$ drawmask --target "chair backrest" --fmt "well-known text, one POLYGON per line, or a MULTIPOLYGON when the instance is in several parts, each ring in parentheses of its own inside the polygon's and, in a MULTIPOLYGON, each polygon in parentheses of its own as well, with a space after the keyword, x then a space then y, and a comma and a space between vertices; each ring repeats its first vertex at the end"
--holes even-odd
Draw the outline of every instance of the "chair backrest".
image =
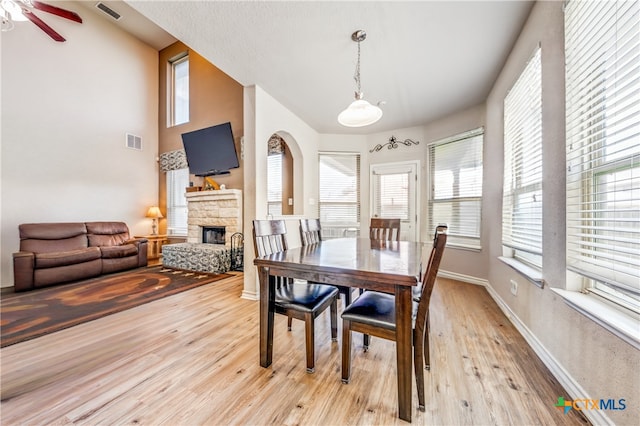
POLYGON ((300 219, 300 230, 301 242, 303 246, 314 244, 322 241, 320 219, 300 219))
POLYGON ((286 225, 284 220, 253 220, 253 235, 255 252, 256 256, 262 256, 283 251, 287 249, 286 232, 286 225))
POLYGON ((380 241, 400 241, 400 219, 378 218, 371 218, 370 225, 370 239, 380 241))
POLYGON ((422 279, 422 290, 415 321, 415 328, 424 332, 426 325, 430 299, 435 283, 441 260, 446 244, 448 227, 445 225, 438 225, 436 228, 432 250, 422 279))

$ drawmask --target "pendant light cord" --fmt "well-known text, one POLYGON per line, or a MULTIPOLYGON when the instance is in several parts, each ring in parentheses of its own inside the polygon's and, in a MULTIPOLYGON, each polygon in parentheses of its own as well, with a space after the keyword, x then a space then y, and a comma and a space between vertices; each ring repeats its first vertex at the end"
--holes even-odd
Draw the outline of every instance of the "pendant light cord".
POLYGON ((355 73, 354 78, 356 82, 357 86, 357 91, 356 98, 360 98, 361 91, 360 70, 360 56, 361 58, 360 40, 358 40, 357 43, 357 61, 355 73))

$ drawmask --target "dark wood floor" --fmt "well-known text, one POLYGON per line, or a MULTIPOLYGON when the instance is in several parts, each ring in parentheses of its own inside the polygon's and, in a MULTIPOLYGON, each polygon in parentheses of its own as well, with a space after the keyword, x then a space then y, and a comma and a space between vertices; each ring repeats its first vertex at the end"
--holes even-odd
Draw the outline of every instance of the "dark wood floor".
MULTIPOLYGON (((361 337, 355 337, 351 384, 343 385, 340 379, 340 342, 330 342, 328 313, 318 318, 316 373, 305 373, 303 322, 294 322, 293 332, 286 332, 286 318, 276 315, 274 362, 269 369, 259 367, 258 344, 258 303, 238 298, 242 290, 242 274, 233 277, 39 338, 1 349, 1 394, 0 417, 2 425, 35 424, 140 424, 144 425, 293 424, 339 425, 344 424, 408 424, 396 418, 397 405, 394 343, 373 338, 370 352, 363 353, 361 337)), ((574 409, 566 415, 554 407, 558 397, 567 395, 482 287, 440 278, 433 295, 431 315, 432 368, 425 374, 427 395, 426 413, 417 411, 417 397, 414 385, 413 424, 449 424, 574 425, 587 423, 574 409)))

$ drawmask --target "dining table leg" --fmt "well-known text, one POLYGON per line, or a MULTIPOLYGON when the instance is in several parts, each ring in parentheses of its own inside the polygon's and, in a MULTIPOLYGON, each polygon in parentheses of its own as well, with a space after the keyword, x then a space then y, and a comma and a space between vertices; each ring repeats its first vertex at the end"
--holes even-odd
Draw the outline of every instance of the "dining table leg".
POLYGON ((269 275, 269 267, 258 267, 258 273, 260 288, 260 366, 265 367, 270 366, 272 362, 273 346, 274 318, 275 294, 275 277, 269 275))
POLYGON ((396 307, 396 345, 397 367, 398 393, 398 400, 399 418, 411 423, 412 407, 412 352, 413 348, 412 337, 412 291, 411 287, 398 285, 396 288, 396 295, 395 299, 396 307))

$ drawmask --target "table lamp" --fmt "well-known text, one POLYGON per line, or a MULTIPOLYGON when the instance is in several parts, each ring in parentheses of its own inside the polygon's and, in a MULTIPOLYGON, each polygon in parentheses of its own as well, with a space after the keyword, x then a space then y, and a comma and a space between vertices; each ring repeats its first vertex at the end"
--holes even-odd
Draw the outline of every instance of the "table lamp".
POLYGON ((159 207, 155 206, 151 206, 148 210, 145 216, 153 219, 152 226, 152 235, 157 235, 157 222, 158 218, 163 218, 163 216, 160 211, 159 207))

